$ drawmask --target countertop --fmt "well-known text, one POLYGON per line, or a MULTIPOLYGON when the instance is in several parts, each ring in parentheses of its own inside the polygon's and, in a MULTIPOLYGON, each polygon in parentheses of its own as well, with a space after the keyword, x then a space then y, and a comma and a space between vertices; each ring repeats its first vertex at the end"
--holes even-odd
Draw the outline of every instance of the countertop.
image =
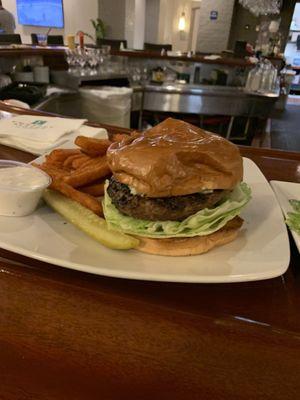
MULTIPOLYGON (((198 55, 190 57, 186 55, 174 56, 162 55, 158 52, 152 52, 141 50, 126 50, 122 51, 116 50, 111 50, 112 55, 122 56, 136 58, 150 58, 188 62, 192 62, 212 64, 220 65, 245 67, 252 66, 251 62, 242 58, 225 57, 223 56, 215 60, 207 59, 205 55, 198 55)), ((44 46, 46 47, 27 45, 23 45, 12 45, 0 46, 0 57, 15 57, 36 55, 45 56, 64 56, 64 54, 66 47, 58 46, 44 46)))

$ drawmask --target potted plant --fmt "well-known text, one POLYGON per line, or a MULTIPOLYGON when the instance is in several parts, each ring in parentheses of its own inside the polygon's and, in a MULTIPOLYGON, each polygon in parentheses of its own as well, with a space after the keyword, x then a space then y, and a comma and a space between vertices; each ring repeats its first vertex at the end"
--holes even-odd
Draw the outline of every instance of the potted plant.
POLYGON ((105 37, 107 28, 102 19, 98 18, 96 19, 91 19, 91 22, 95 30, 95 41, 97 45, 100 45, 100 41, 105 37))

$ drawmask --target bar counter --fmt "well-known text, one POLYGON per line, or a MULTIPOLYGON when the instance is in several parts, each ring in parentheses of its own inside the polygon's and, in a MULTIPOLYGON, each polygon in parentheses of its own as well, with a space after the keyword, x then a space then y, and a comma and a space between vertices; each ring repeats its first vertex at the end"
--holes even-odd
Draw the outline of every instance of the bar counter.
MULTIPOLYGON (((197 55, 189 57, 185 54, 178 56, 161 55, 160 53, 141 50, 126 50, 122 51, 111 49, 111 55, 135 58, 143 58, 167 60, 213 64, 243 67, 252 66, 251 62, 242 58, 222 57, 215 60, 208 59, 203 55, 197 55)), ((56 46, 49 46, 41 47, 43 46, 20 45, 9 45, 7 46, 0 46, 0 57, 18 57, 29 56, 64 57, 64 54, 66 47, 56 46)))
POLYGON ((206 58, 207 56, 203 55, 199 55, 187 56, 187 54, 177 55, 171 56, 167 54, 162 55, 160 52, 147 51, 143 50, 111 50, 112 55, 132 57, 133 58, 143 58, 167 60, 181 61, 190 62, 202 63, 223 65, 232 66, 245 67, 254 65, 249 61, 242 58, 227 57, 222 56, 216 59, 212 59, 206 58))
POLYGON ((43 46, 20 45, 5 45, 7 46, 0 45, 0 57, 11 57, 34 56, 40 56, 49 55, 56 56, 63 55, 65 51, 65 47, 57 46, 49 46, 41 47, 43 46))
POLYGON ((68 70, 68 65, 65 59, 65 47, 54 46, 50 47, 46 47, 26 45, 8 45, 6 46, 0 46, 0 59, 19 59, 31 57, 42 57, 44 64, 45 65, 56 70, 68 70))
MULTIPOLYGON (((265 281, 230 284, 186 284, 133 281, 96 276, 58 267, 0 249, 0 397, 6 400, 35 399, 128 399, 249 399, 295 400, 299 398, 300 384, 300 293, 299 254, 290 236, 291 258, 289 269, 283 276, 265 281)), ((242 154, 254 160, 269 180, 274 179, 300 182, 300 153, 241 147, 242 154)), ((0 158, 27 161, 34 159, 33 155, 0 145, 0 158)), ((42 114, 37 111, 26 111, 0 103, 0 109, 8 112, 42 114)), ((130 131, 107 126, 110 133, 130 131)))

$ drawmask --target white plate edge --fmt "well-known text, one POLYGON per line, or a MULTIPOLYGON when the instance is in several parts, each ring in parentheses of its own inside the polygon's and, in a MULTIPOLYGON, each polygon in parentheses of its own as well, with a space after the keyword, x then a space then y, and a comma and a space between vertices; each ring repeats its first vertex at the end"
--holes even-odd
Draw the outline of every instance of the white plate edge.
MULTIPOLYGON (((279 187, 281 183, 286 184, 284 183, 291 184, 298 184, 300 188, 300 183, 294 182, 285 181, 271 180, 270 185, 274 193, 283 215, 283 219, 284 221, 287 216, 287 212, 284 208, 279 199, 279 197, 278 190, 282 191, 283 190, 279 187)), ((299 235, 288 227, 285 222, 284 223, 286 227, 290 232, 298 249, 298 250, 300 254, 300 240, 299 235)), ((289 210, 292 211, 292 208, 289 210)))

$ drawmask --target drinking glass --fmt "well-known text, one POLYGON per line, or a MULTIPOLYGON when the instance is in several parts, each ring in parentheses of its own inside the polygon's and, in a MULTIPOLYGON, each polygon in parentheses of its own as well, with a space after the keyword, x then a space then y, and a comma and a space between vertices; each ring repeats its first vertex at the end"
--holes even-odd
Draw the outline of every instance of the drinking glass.
POLYGON ((98 68, 99 64, 98 49, 88 49, 87 52, 88 63, 90 70, 90 74, 92 75, 96 75, 97 73, 98 68))
POLYGON ((45 34, 37 34, 37 40, 39 45, 42 46, 47 46, 47 35, 45 34))
POLYGON ((77 50, 77 62, 79 66, 79 73, 81 76, 85 76, 89 74, 88 55, 87 57, 86 49, 81 49, 81 48, 77 50))
POLYGON ((74 73, 76 68, 76 61, 75 50, 73 50, 67 49, 65 54, 66 56, 66 60, 69 67, 68 70, 70 73, 74 73))
POLYGON ((98 67, 98 69, 100 74, 104 74, 107 73, 108 68, 109 52, 110 46, 101 46, 101 47, 97 49, 98 67))

